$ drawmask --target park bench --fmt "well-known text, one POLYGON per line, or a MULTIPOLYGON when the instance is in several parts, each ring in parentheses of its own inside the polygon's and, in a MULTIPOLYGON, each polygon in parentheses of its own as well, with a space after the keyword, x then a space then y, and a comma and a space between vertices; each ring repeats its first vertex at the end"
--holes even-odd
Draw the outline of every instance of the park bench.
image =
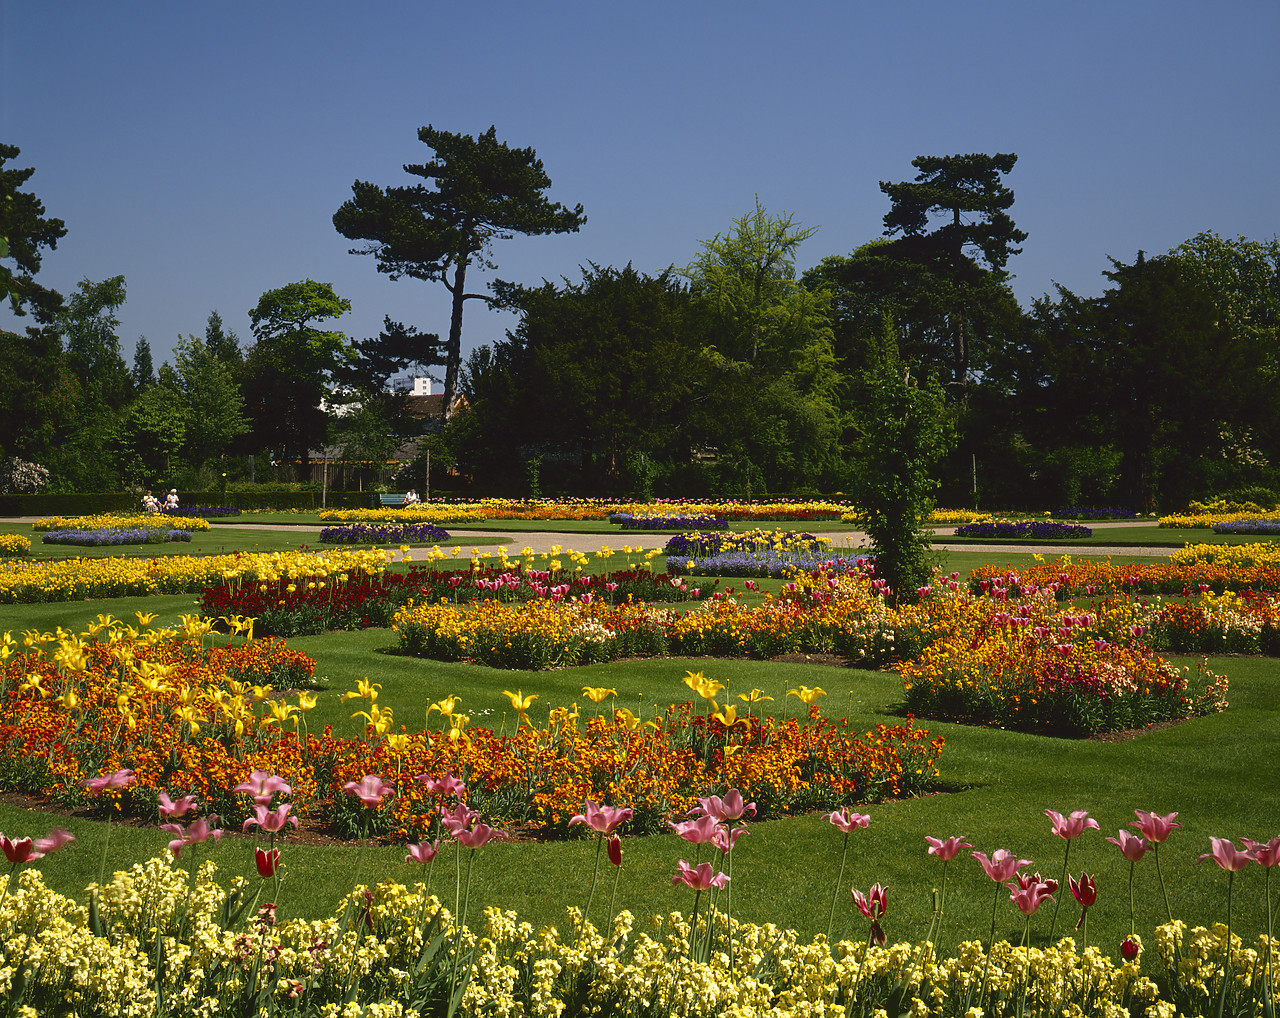
POLYGON ((407 492, 402 492, 398 493, 381 493, 378 495, 379 501, 379 507, 383 508, 392 506, 399 507, 403 506, 407 492))

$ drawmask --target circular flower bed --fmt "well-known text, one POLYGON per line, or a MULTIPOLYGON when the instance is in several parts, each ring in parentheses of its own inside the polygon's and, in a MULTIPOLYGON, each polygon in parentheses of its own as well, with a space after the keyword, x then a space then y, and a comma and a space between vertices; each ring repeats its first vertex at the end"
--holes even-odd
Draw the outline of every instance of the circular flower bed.
POLYGON ((1014 539, 1045 539, 1049 540, 1070 539, 1082 539, 1092 536, 1092 529, 1081 525, 1041 520, 1024 520, 1020 521, 986 521, 969 524, 956 528, 955 535, 962 537, 1014 539))
POLYGON ((341 544, 433 543, 447 540, 451 537, 445 529, 430 523, 378 524, 357 523, 343 526, 323 528, 319 536, 320 543, 341 544))

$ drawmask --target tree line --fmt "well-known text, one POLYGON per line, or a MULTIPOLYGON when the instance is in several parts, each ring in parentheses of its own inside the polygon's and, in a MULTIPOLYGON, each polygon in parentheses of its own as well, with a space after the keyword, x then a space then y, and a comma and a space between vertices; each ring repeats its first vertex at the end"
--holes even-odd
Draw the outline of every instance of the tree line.
MULTIPOLYGON (((1009 266, 1028 237, 1013 220, 1015 154, 919 157, 912 180, 882 183, 884 235, 800 273, 796 258, 818 231, 759 202, 700 246, 692 262, 655 273, 588 262, 575 277, 529 285, 495 279, 486 290, 474 286, 475 271, 496 269, 495 243, 514 235, 578 231, 587 220, 582 210, 549 201, 550 179, 533 149, 511 149, 491 130, 474 138, 425 127, 418 134, 434 158, 403 169, 416 182, 386 187, 357 180, 332 222, 388 275, 444 285, 452 297, 446 338, 387 318, 381 335, 354 340, 328 325, 351 308, 330 284, 306 280, 267 290, 250 313, 253 342, 242 343, 214 311, 157 371, 144 338, 127 366, 117 336, 126 280, 82 281, 67 299, 37 283, 41 248, 54 248, 66 229, 23 187, 33 171, 4 168, 19 150, 0 145, 0 289, 35 322, 23 334, 0 332, 0 456, 45 466, 55 487, 86 490, 162 484, 204 488, 221 473, 243 474, 247 463, 305 465, 310 451, 336 443, 346 458, 381 465, 408 436, 454 470, 447 487, 474 493, 640 495, 856 494, 880 483, 907 450, 929 462, 943 504, 997 509, 1109 504, 1145 510, 1231 490, 1280 489, 1280 243, 1201 233, 1170 252, 1108 260, 1102 295, 1086 298, 1060 286, 1023 309, 1010 288, 1009 266), (448 423, 419 420, 390 383, 406 373, 442 372, 448 423), (462 356, 463 309, 476 299, 513 314, 506 337, 462 356)), ((403 464, 396 483, 422 487, 426 462, 403 464)))

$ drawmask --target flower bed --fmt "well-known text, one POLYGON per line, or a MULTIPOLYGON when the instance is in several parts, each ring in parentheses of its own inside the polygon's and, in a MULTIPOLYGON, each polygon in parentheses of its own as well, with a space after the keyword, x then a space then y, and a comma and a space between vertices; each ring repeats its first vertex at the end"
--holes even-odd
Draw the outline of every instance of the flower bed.
POLYGON ((175 555, 156 558, 80 558, 68 560, 0 563, 0 603, 33 603, 82 600, 92 598, 195 592, 226 580, 267 582, 357 571, 373 574, 385 569, 391 553, 376 550, 368 551, 347 551, 271 553, 198 556, 175 555))
POLYGON ((1103 521, 1118 520, 1131 520, 1136 519, 1141 515, 1133 510, 1121 508, 1070 507, 1061 509, 1055 514, 1066 519, 1103 521))
POLYGON ((292 785, 294 810, 316 811, 354 838, 363 821, 341 789, 367 773, 385 774, 399 792, 377 812, 376 829, 404 836, 426 836, 443 796, 412 780, 415 773, 460 774, 472 789, 472 804, 494 818, 558 836, 586 798, 624 797, 636 805, 636 830, 658 830, 668 818, 687 812, 697 798, 734 784, 758 799, 765 816, 917 793, 933 778, 942 743, 907 722, 862 733, 822 716, 815 706, 799 721, 739 716, 712 703, 700 714, 688 702, 672 706, 650 722, 620 710, 596 719, 555 707, 546 726, 514 723, 512 735, 471 726, 466 715, 449 713, 444 731, 389 735, 394 725, 391 710, 370 704, 365 740, 282 730, 316 703, 304 690, 294 703, 269 696, 272 686, 295 690, 309 686, 314 662, 277 640, 259 639, 217 648, 204 647, 211 623, 188 616, 181 630, 146 631, 135 639, 121 622, 103 619, 79 636, 41 634, 29 652, 9 643, 0 672, 0 741, 6 748, 0 788, 37 793, 62 806, 84 805, 86 779, 130 767, 137 781, 113 798, 128 815, 150 816, 161 789, 174 798, 193 793, 204 808, 237 825, 248 815, 252 804, 233 790, 253 769, 270 768, 292 785))
POLYGON ((25 557, 29 555, 31 546, 30 540, 23 535, 11 534, 0 534, 0 557, 25 557))
POLYGON ((173 509, 161 507, 160 513, 164 515, 203 518, 232 517, 240 516, 243 512, 240 508, 232 506, 209 507, 203 506, 190 506, 173 509))
POLYGON ((47 531, 77 529, 82 530, 127 529, 179 529, 195 532, 205 532, 211 529, 208 522, 202 519, 184 516, 179 512, 174 514, 156 513, 127 514, 101 514, 89 516, 71 517, 54 516, 37 520, 32 526, 35 531, 47 531))
POLYGON ((727 530, 729 525, 728 519, 708 514, 677 514, 616 512, 609 515, 607 519, 609 523, 617 525, 626 530, 665 530, 669 529, 684 530, 718 529, 727 530))
POLYGON ((1045 520, 1032 520, 1010 521, 995 520, 971 523, 958 527, 955 532, 956 536, 979 538, 1059 540, 1066 539, 1082 539, 1092 536, 1092 529, 1081 525, 1045 520))
POLYGON ((832 543, 828 538, 792 531, 755 530, 740 534, 724 532, 697 532, 673 535, 664 546, 663 552, 670 559, 679 559, 707 557, 734 551, 810 554, 823 551, 832 543))
POLYGON ((403 522, 418 518, 441 524, 507 519, 536 520, 605 520, 613 513, 646 514, 676 516, 701 515, 736 520, 761 520, 772 519, 802 521, 839 520, 848 506, 824 501, 800 502, 664 501, 641 503, 580 499, 507 500, 490 499, 476 502, 430 502, 408 509, 329 510, 321 513, 321 519, 328 522, 366 522, 382 520, 403 522))
POLYGON ((229 582, 205 588, 201 603, 202 614, 211 617, 234 614, 255 616, 260 634, 286 636, 308 635, 329 631, 391 626, 396 612, 409 602, 463 604, 487 599, 516 605, 539 599, 599 600, 611 604, 630 601, 689 601, 710 596, 719 582, 700 588, 645 569, 626 569, 600 574, 582 574, 559 568, 540 570, 507 560, 507 565, 474 567, 470 570, 440 570, 428 565, 412 565, 406 573, 330 572, 325 576, 299 582, 287 577, 253 583, 229 582))
POLYGON ((116 529, 61 529, 48 531, 42 538, 43 544, 93 547, 191 542, 192 532, 184 530, 157 528, 120 528, 116 529))
POLYGON ((1175 653, 1213 654, 1242 654, 1280 656, 1280 594, 1248 591, 1239 594, 1228 591, 1218 595, 1207 592, 1197 600, 1185 600, 1153 606, 1146 610, 1140 622, 1149 627, 1149 640, 1152 648, 1175 653))
POLYGON ((1223 499, 1210 503, 1192 502, 1186 512, 1159 517, 1159 527, 1184 529, 1211 527, 1217 524, 1226 523, 1238 520, 1249 520, 1273 518, 1280 514, 1280 506, 1265 506, 1250 502, 1230 502, 1223 499))
POLYGON ((1059 736, 1080 736, 1127 729, 1219 711, 1226 707, 1227 680, 1202 668, 1194 677, 1152 654, 1140 641, 1140 626, 1130 630, 1127 646, 1104 638, 1095 628, 1096 615, 1058 614, 1046 598, 1006 607, 997 601, 978 602, 956 617, 952 627, 914 659, 900 664, 908 710, 922 716, 971 724, 990 725, 1059 736))
POLYGON ((1280 537, 1280 518, 1274 517, 1253 519, 1237 519, 1213 525, 1212 529, 1215 534, 1250 535, 1259 535, 1280 537))
POLYGON ((1198 589, 1201 584, 1218 594, 1226 590, 1280 591, 1280 546, 1265 545, 1241 546, 1199 545, 1174 553, 1166 563, 1149 561, 1115 564, 1108 560, 1073 560, 1068 556, 1040 563, 1019 572, 988 564, 971 571, 969 585, 972 592, 1011 599, 1049 589, 1058 600, 1078 597, 1121 593, 1178 595, 1198 589))
POLYGON ((441 527, 430 523, 408 523, 387 525, 358 523, 343 526, 322 528, 319 535, 319 542, 334 544, 371 544, 428 543, 449 540, 450 534, 441 527))

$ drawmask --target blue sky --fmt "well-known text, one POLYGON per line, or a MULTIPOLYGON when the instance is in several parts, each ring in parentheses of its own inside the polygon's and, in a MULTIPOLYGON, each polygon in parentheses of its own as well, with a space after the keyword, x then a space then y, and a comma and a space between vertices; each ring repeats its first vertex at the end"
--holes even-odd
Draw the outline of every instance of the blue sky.
MULTIPOLYGON (((801 269, 880 235, 887 202, 877 182, 911 179, 914 156, 1015 151, 1013 218, 1030 236, 1010 267, 1023 306, 1060 283, 1084 295, 1100 292, 1107 258, 1165 251, 1202 230, 1266 239, 1280 232, 1280 138, 1274 106, 1280 91, 1280 3, 1267 2, 889 3, 644 3, 226 2, 211 4, 0 1, 0 140, 23 149, 15 165, 37 168, 28 186, 69 231, 46 259, 39 280, 67 294, 79 279, 125 274, 129 292, 119 337, 127 361, 144 333, 159 364, 180 334, 201 332, 212 308, 247 342, 250 310, 265 290, 307 277, 331 283, 354 307, 336 326, 357 338, 378 334, 384 314, 427 331, 448 332, 448 300, 443 286, 380 276, 371 258, 352 256, 330 221, 357 178, 385 185, 412 182, 400 167, 430 157, 416 135, 421 125, 475 135, 496 124, 500 140, 536 149, 552 179, 551 199, 584 206, 588 221, 578 234, 502 241, 494 249, 499 278, 528 283, 570 276, 588 261, 655 272, 689 263, 705 240, 760 202, 820 229, 799 251, 801 269)), ((500 338, 515 321, 469 301, 463 349, 500 338)), ((5 310, 0 327, 23 326, 5 310)))

